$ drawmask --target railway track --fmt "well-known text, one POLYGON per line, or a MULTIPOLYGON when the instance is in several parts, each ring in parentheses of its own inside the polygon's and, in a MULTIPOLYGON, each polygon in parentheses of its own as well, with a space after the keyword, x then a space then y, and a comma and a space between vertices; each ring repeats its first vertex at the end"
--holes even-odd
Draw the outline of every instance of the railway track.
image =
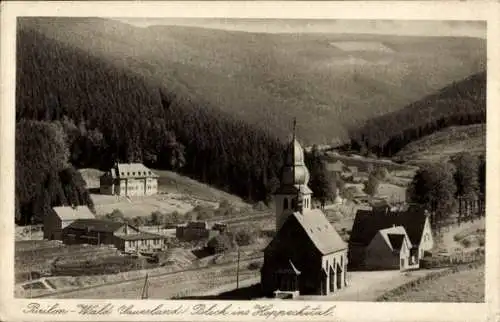
MULTIPOLYGON (((33 298, 58 298, 62 296, 62 298, 85 298, 84 293, 97 294, 107 294, 106 289, 115 289, 120 290, 117 292, 133 292, 137 291, 137 298, 139 295, 145 277, 139 277, 126 280, 84 287, 78 289, 74 289, 34 296, 33 298)), ((235 269, 237 265, 234 261, 228 263, 215 264, 202 268, 191 268, 170 272, 161 273, 149 276, 150 285, 158 287, 165 287, 163 286, 173 287, 176 282, 185 282, 185 277, 182 276, 191 273, 198 273, 196 277, 206 280, 208 279, 219 271, 226 272, 235 269)), ((262 260, 264 256, 260 255, 247 258, 240 259, 240 270, 243 265, 258 260, 262 260)))

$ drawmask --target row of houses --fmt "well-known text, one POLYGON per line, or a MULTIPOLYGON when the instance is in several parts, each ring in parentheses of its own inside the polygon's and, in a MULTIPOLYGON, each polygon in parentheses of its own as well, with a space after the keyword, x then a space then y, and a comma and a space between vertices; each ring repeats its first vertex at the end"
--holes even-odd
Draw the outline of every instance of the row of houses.
MULTIPOLYGON (((113 245, 118 249, 124 252, 150 251, 166 249, 168 236, 142 231, 136 227, 129 224, 96 218, 89 208, 85 206, 67 207, 69 206, 62 206, 60 207, 54 207, 52 211, 44 218, 43 231, 45 239, 56 240, 60 240, 67 244, 109 244, 113 245)), ((176 238, 181 241, 188 241, 209 239, 227 230, 227 225, 222 223, 214 223, 210 225, 204 221, 191 221, 176 226, 176 238)))
POLYGON ((358 182, 362 182, 368 178, 368 173, 364 171, 360 171, 357 166, 349 166, 345 164, 342 161, 338 160, 332 163, 328 163, 326 167, 328 171, 335 175, 335 177, 340 178, 347 181, 358 182))
POLYGON ((167 246, 167 237, 157 234, 142 231, 130 224, 101 219, 97 219, 86 206, 69 207, 65 206, 55 207, 44 219, 43 229, 45 239, 56 240, 60 240, 67 244, 81 244, 102 245, 100 244, 112 245, 122 252, 152 252, 158 250, 164 250, 167 246))

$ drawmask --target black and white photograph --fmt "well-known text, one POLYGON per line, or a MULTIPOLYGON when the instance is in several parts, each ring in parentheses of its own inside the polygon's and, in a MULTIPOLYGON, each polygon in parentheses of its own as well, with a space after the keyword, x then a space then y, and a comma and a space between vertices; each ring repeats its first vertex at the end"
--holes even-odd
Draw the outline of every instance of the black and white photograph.
POLYGON ((178 300, 267 301, 271 303, 320 302, 487 303, 486 284, 486 186, 487 136, 487 21, 481 20, 328 19, 153 17, 100 16, 98 12, 93 16, 17 16, 15 30, 15 164, 13 214, 5 214, 13 223, 14 299, 45 300, 178 300))

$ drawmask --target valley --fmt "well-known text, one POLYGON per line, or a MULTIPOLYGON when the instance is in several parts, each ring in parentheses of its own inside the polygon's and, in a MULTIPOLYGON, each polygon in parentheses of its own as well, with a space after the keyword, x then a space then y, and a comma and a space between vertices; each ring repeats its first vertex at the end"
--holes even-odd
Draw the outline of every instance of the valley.
POLYGON ((455 36, 311 32, 288 33, 215 29, 201 27, 127 23, 118 19, 75 17, 27 17, 18 19, 16 108, 15 295, 20 298, 227 299, 261 299, 265 296, 301 300, 366 301, 421 301, 427 296, 436 301, 484 301, 484 291, 486 152, 486 39, 455 36))

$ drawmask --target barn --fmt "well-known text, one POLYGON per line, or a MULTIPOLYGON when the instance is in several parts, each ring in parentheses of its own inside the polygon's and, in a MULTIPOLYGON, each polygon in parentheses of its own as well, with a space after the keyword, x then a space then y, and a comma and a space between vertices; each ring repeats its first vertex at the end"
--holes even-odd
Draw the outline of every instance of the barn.
POLYGON ((161 250, 167 247, 167 237, 159 235, 141 231, 135 227, 125 223, 106 220, 94 219, 80 219, 75 221, 63 229, 63 242, 66 244, 90 244, 97 245, 104 244, 113 245, 119 250, 125 252, 148 252, 156 250, 161 250))
POLYGON ((53 207, 51 211, 44 217, 43 222, 43 229, 44 239, 57 240, 62 240, 62 230, 76 220, 81 219, 93 219, 96 217, 94 215, 87 206, 77 206, 73 207, 69 206, 60 206, 58 207, 53 207))

